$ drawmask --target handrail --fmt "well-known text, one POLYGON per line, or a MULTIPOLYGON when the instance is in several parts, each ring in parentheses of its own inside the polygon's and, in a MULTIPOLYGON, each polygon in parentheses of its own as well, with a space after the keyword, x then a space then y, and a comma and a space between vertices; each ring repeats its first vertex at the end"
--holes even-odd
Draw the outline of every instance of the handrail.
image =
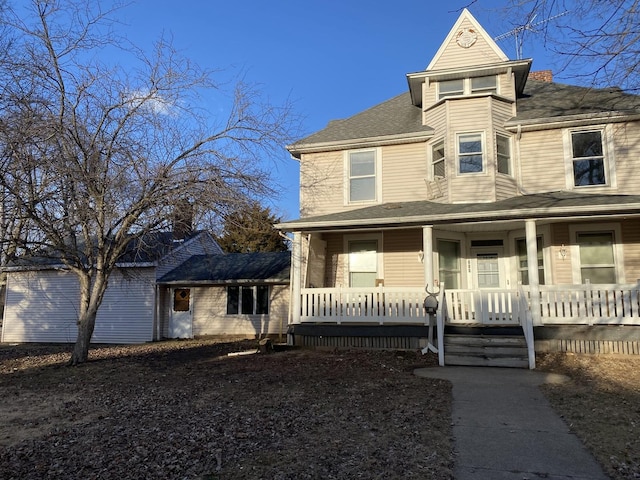
POLYGON ((533 329, 533 321, 531 312, 529 307, 529 303, 525 292, 521 284, 518 287, 518 321, 522 328, 527 346, 529 369, 535 369, 536 364, 535 355, 535 341, 533 329))
POLYGON ((438 297, 439 307, 436 313, 436 329, 438 348, 437 346, 438 356, 438 362, 440 366, 445 366, 444 347, 444 322, 447 316, 447 307, 444 284, 440 284, 440 291, 438 297))

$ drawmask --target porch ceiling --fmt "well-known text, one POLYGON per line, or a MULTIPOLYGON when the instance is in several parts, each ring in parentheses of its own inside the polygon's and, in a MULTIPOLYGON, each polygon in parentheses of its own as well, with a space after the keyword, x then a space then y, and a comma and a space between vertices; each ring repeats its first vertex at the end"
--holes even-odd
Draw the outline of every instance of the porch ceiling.
POLYGON ((545 222, 573 219, 627 215, 640 215, 640 195, 623 195, 579 194, 563 191, 519 196, 495 202, 481 203, 450 204, 422 201, 383 204, 331 214, 306 218, 280 223, 275 227, 287 231, 338 230, 376 228, 398 228, 425 225, 445 225, 449 228, 473 229, 477 231, 497 229, 495 222, 501 222, 501 229, 510 224, 514 225, 526 219, 538 219, 545 222))

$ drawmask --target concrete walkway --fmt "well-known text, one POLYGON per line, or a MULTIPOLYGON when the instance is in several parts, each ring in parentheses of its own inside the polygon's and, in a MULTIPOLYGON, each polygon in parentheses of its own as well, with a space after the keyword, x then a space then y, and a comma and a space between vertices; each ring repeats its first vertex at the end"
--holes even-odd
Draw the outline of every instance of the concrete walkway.
POLYGON ((455 456, 455 480, 533 480, 537 479, 556 480, 608 480, 600 466, 557 414, 552 409, 538 387, 543 383, 562 382, 565 378, 559 375, 520 369, 451 366, 416 369, 416 376, 449 380, 453 385, 453 402, 452 415, 455 456))

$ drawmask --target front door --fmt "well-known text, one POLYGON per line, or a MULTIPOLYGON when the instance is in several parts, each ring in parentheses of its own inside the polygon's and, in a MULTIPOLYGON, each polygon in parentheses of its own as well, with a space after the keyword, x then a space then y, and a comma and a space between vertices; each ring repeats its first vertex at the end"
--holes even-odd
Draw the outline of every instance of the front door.
POLYGON ((471 249, 471 283, 478 291, 473 302, 474 317, 476 322, 484 324, 503 323, 509 315, 510 303, 505 293, 507 286, 504 251, 502 246, 492 246, 490 247, 479 247, 471 249))
POLYGON ((172 290, 172 306, 169 324, 169 338, 192 338, 192 309, 191 290, 188 288, 176 288, 172 290))

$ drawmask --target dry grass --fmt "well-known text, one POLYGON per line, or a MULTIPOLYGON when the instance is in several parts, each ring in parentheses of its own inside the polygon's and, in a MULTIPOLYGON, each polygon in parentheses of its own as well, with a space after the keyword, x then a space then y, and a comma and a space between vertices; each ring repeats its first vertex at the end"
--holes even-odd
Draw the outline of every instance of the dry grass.
POLYGON ((640 358, 631 356, 553 354, 539 357, 538 368, 564 374, 571 378, 571 382, 560 385, 546 385, 544 391, 556 411, 563 416, 570 427, 580 438, 603 466, 613 480, 626 480, 640 478, 640 358))
POLYGON ((450 387, 446 382, 416 378, 412 369, 433 364, 433 360, 412 352, 341 352, 295 351, 230 357, 226 353, 254 348, 255 343, 219 343, 205 341, 163 342, 138 346, 93 349, 90 363, 74 368, 63 366, 68 356, 58 347, 0 347, 0 388, 3 393, 0 421, 0 479, 149 479, 240 479, 253 478, 286 479, 322 478, 326 479, 379 478, 452 479, 450 387))

